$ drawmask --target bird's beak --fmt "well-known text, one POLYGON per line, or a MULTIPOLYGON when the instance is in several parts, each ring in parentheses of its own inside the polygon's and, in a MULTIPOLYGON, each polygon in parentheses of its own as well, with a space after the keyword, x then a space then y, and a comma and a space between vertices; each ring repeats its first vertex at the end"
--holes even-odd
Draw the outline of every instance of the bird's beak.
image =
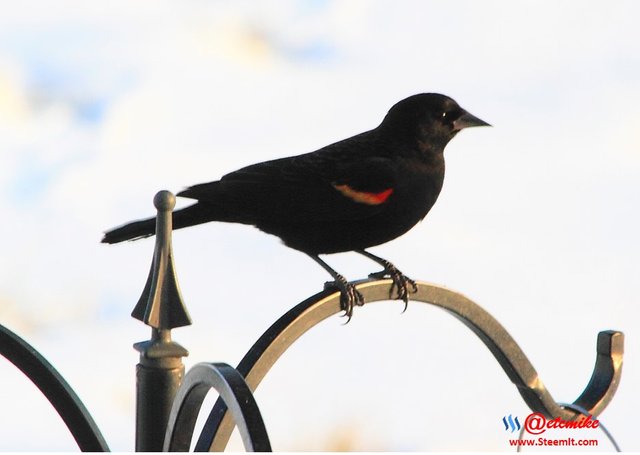
POLYGON ((464 128, 482 126, 491 126, 490 124, 484 121, 465 111, 463 111, 463 114, 457 119, 453 122, 454 130, 457 131, 461 130, 464 128))

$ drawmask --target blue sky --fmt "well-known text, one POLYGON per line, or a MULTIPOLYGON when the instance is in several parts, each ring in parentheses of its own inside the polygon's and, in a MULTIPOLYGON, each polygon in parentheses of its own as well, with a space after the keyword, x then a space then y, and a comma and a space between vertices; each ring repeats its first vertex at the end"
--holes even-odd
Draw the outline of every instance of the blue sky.
MULTIPOLYGON (((446 149, 447 173, 443 193, 426 220, 400 239, 372 250, 395 263, 410 276, 459 290, 487 309, 513 334, 556 399, 573 402, 589 378, 594 360, 596 332, 614 327, 627 333, 626 365, 618 395, 601 418, 626 450, 640 450, 630 417, 640 402, 635 386, 640 379, 636 335, 640 329, 638 267, 640 140, 640 36, 636 23, 640 8, 636 2, 518 1, 399 2, 371 1, 190 2, 150 1, 4 3, 0 20, 0 208, 5 218, 0 239, 0 320, 40 348, 79 392, 114 450, 133 448, 135 342, 147 337, 147 330, 129 316, 144 285, 153 247, 152 240, 111 247, 98 244, 102 230, 152 213, 154 192, 208 181, 249 163, 310 151, 377 125, 391 105, 410 94, 431 91, 446 93, 495 127, 461 133, 446 149), (98 351, 105 360, 77 362, 79 357, 98 351)), ((283 358, 258 391, 276 449, 327 449, 326 441, 348 436, 349 447, 362 450, 508 449, 500 419, 506 414, 526 415, 525 405, 484 347, 462 326, 434 309, 390 304, 362 308, 346 328, 338 318, 325 322, 283 358), (404 388, 395 386, 398 372, 380 372, 380 362, 390 360, 408 370, 404 388), (344 375, 332 378, 321 365, 334 364, 344 375), (304 391, 308 384, 322 384, 315 395, 304 391), (437 345, 448 335, 454 337, 447 348, 437 345), (385 402, 389 392, 398 404, 385 402)), ((217 223, 175 233, 174 246, 180 283, 195 326, 175 331, 175 338, 192 351, 187 365, 206 360, 236 364, 257 337, 285 310, 321 289, 328 277, 311 260, 252 228, 217 223)), ((8 365, 0 364, 0 375, 32 399, 36 408, 21 407, 15 419, 0 424, 0 450, 71 448, 75 447, 27 384, 8 365), (27 437, 35 428, 47 435, 37 439, 27 437)), ((371 264, 347 254, 326 259, 351 280, 372 273, 371 264)), ((0 403, 12 402, 17 393, 3 393, 0 403)))

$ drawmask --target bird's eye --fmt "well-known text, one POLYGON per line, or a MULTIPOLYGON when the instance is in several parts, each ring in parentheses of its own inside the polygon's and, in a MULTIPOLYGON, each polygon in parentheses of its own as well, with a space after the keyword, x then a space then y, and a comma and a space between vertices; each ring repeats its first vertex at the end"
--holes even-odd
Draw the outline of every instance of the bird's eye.
POLYGON ((442 119, 446 119, 448 115, 448 114, 446 111, 442 113, 441 116, 442 119))

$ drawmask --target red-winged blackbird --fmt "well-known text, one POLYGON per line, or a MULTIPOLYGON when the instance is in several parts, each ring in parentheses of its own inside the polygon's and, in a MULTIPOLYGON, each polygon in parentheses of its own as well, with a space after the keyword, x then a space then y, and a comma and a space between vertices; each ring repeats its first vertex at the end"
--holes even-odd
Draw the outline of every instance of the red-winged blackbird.
MULTIPOLYGON (((231 222, 252 225, 263 231, 280 237, 287 246, 306 253, 324 268, 335 280, 335 285, 341 292, 341 305, 350 320, 354 305, 363 305, 363 297, 345 278, 320 259, 317 255, 349 251, 354 251, 371 259, 385 268, 371 277, 391 276, 394 284, 390 292, 407 304, 410 285, 415 293, 415 283, 403 274, 391 263, 368 252, 366 248, 387 242, 403 234, 424 218, 437 199, 442 187, 445 168, 443 153, 445 146, 462 128, 489 125, 467 112, 449 97, 438 94, 418 94, 402 100, 393 106, 378 127, 306 154, 255 164, 225 175, 218 181, 196 185, 181 192, 177 196, 195 199, 196 203, 173 213, 173 228, 178 229, 211 221, 231 222)), ((155 217, 130 223, 105 233, 102 243, 115 243, 154 235, 155 217)))

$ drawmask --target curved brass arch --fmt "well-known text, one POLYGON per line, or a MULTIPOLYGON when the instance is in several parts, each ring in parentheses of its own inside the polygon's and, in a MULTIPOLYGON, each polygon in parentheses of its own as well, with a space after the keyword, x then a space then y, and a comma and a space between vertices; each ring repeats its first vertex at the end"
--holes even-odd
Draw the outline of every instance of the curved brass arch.
MULTIPOLYGON (((411 300, 435 305, 455 316, 475 333, 491 351, 532 411, 541 413, 550 418, 561 417, 567 420, 577 419, 581 414, 558 405, 547 390, 533 367, 521 349, 500 323, 481 307, 463 295, 452 290, 424 282, 417 282, 417 292, 411 295, 411 300)), ((253 392, 275 362, 300 336, 323 320, 341 311, 339 302, 340 294, 334 290, 326 290, 297 305, 275 322, 258 340, 241 361, 237 369, 244 377, 253 392)), ((587 410, 594 416, 599 415, 611 400, 617 388, 621 374, 624 337, 620 331, 599 332, 597 343, 597 357, 592 377, 584 391, 574 403, 587 410)), ((223 451, 234 427, 223 402, 219 399, 208 418, 203 432, 196 445, 196 451, 223 451)), ((356 282, 356 287, 364 297, 366 303, 389 300, 390 279, 375 280, 370 279, 356 282)))

